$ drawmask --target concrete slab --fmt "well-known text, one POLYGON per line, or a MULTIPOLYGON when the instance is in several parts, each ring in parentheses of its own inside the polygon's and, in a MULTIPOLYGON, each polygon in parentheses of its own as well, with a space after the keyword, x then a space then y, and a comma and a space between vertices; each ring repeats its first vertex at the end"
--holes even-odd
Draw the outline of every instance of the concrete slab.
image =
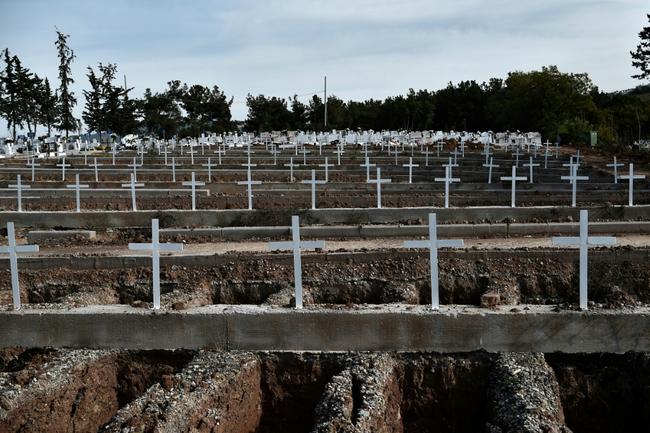
POLYGON ((27 232, 27 237, 28 243, 38 243, 50 241, 69 240, 79 239, 90 240, 96 239, 96 231, 88 230, 49 230, 41 231, 35 230, 27 232))
POLYGON ((490 352, 554 352, 575 353, 598 352, 621 353, 629 351, 650 352, 650 308, 638 308, 633 310, 575 311, 554 311, 552 306, 524 306, 489 309, 461 306, 444 306, 436 313, 423 306, 390 305, 361 307, 353 309, 313 309, 295 310, 276 307, 242 305, 236 306, 217 305, 180 311, 155 311, 117 305, 88 307, 68 310, 28 310, 0 312, 0 346, 147 349, 199 349, 270 351, 427 351, 447 353, 483 350, 490 352))

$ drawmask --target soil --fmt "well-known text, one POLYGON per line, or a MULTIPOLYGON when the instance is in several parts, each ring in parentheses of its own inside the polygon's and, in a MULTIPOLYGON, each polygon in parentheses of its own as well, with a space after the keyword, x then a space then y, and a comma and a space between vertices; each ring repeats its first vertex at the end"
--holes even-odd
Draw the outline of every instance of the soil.
MULTIPOLYGON (((576 252, 520 251, 441 253, 439 261, 439 285, 442 304, 481 305, 481 295, 489 292, 499 294, 501 304, 509 305, 530 304, 554 304, 561 308, 577 308, 578 266, 576 252)), ((376 250, 365 252, 321 255, 308 253, 303 256, 304 305, 351 307, 356 304, 430 304, 429 258, 427 253, 376 250)), ((293 267, 291 256, 284 254, 231 253, 207 257, 192 264, 162 266, 161 271, 162 307, 180 309, 211 304, 270 304, 288 307, 293 303, 293 267)), ((20 272, 21 298, 27 308, 64 307, 103 304, 127 304, 147 307, 151 301, 151 271, 149 267, 130 266, 117 269, 46 267, 42 270, 23 267, 20 272)), ((592 251, 590 255, 589 278, 591 308, 624 308, 650 304, 650 262, 645 251, 621 248, 613 250, 592 251)), ((9 309, 11 298, 9 270, 0 272, 0 304, 9 309)))

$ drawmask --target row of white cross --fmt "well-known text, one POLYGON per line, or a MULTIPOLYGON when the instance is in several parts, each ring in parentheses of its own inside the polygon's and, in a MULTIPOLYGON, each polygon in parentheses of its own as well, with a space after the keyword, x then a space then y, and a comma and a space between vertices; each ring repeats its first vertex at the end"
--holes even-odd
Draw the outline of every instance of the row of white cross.
MULTIPOLYGON (((580 233, 578 237, 552 237, 552 245, 565 246, 578 245, 580 253, 579 264, 579 303, 581 309, 587 310, 588 288, 588 264, 587 251, 589 246, 611 246, 616 244, 616 237, 588 237, 588 210, 580 210, 580 233)), ((431 309, 438 309, 440 304, 439 293, 438 268, 438 248, 461 248, 465 245, 462 239, 438 240, 436 213, 430 213, 428 221, 429 238, 425 240, 416 240, 404 241, 403 248, 429 249, 430 264, 431 309)), ((325 242, 321 240, 315 241, 303 241, 300 237, 299 216, 292 216, 292 223, 291 227, 292 241, 269 242, 268 250, 291 250, 293 255, 294 269, 295 306, 299 309, 303 307, 302 266, 301 261, 301 251, 307 249, 325 249, 325 242)), ((177 243, 159 243, 159 219, 152 219, 152 237, 150 243, 128 243, 128 249, 138 251, 151 251, 152 261, 152 277, 153 309, 160 309, 160 252, 183 252, 183 244, 177 243)), ((17 253, 38 252, 40 248, 36 245, 16 245, 14 226, 13 222, 7 222, 8 246, 0 246, 0 253, 9 253, 13 304, 15 310, 21 309, 17 261, 17 253)))
MULTIPOLYGON (((366 168, 366 184, 376 184, 377 208, 381 208, 381 185, 393 182, 389 179, 381 179, 381 167, 376 167, 376 178, 370 179, 370 166, 376 166, 367 159, 365 163, 360 165, 366 168)), ((444 182, 445 186, 444 195, 444 208, 449 208, 450 185, 455 182, 460 182, 460 178, 452 177, 452 169, 454 165, 450 160, 448 164, 443 164, 445 168, 445 177, 433 179, 437 182, 444 182)), ((588 180, 589 176, 581 176, 577 175, 578 165, 572 162, 564 165, 569 166, 571 174, 567 176, 561 176, 561 180, 568 180, 572 187, 572 207, 576 207, 577 182, 581 180, 588 180)), ((247 185, 248 210, 253 210, 253 185, 259 185, 262 181, 253 181, 251 168, 257 165, 249 163, 243 164, 247 169, 247 181, 237 181, 237 185, 247 185)), ((646 175, 634 175, 634 164, 629 164, 629 175, 619 175, 618 179, 628 179, 628 206, 634 206, 634 180, 645 179, 646 175)), ((311 170, 311 180, 303 180, 302 184, 311 184, 311 208, 316 210, 316 185, 328 183, 328 166, 326 157, 325 168, 325 181, 316 180, 316 170, 311 170)), ((524 176, 517 176, 515 164, 513 166, 511 176, 501 176, 501 181, 511 181, 511 207, 516 207, 516 182, 531 179, 524 176)), ((131 176, 130 183, 122 184, 122 188, 129 188, 131 193, 132 209, 137 211, 136 192, 136 187, 144 187, 144 183, 137 183, 135 171, 131 176)), ((192 210, 196 210, 196 186, 205 186, 204 182, 196 181, 195 173, 191 172, 191 181, 182 182, 182 186, 190 186, 191 193, 192 210)), ((8 185, 8 189, 17 189, 17 211, 22 213, 22 190, 31 186, 22 184, 21 175, 17 175, 17 183, 8 185)), ((75 175, 75 184, 65 186, 75 190, 76 206, 76 211, 81 212, 80 199, 80 189, 88 189, 90 185, 80 184, 79 173, 75 175)), ((489 164, 483 164, 489 171, 488 183, 491 183, 492 170, 495 166, 490 158, 489 164)), ((293 177, 293 160, 287 166, 291 168, 290 176, 293 177)), ((410 159, 409 168, 416 167, 410 159)), ((409 171, 409 183, 411 183, 411 171, 409 171)))

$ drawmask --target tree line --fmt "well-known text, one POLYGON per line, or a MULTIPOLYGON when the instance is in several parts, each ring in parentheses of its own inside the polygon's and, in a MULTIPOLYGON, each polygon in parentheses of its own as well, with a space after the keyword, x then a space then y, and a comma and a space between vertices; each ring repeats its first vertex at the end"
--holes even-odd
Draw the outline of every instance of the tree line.
MULTIPOLYGON (((578 144, 586 142, 591 131, 597 131, 600 143, 613 146, 629 144, 650 133, 650 86, 640 86, 629 92, 602 93, 585 73, 564 73, 552 65, 537 71, 516 71, 503 78, 493 78, 486 82, 462 81, 438 90, 409 90, 406 94, 390 97, 383 100, 345 101, 333 95, 327 98, 328 129, 374 129, 497 131, 539 131, 545 139, 578 144)), ((232 101, 218 86, 190 85, 172 79, 163 91, 153 92, 148 87, 141 98, 131 97, 132 88, 119 84, 117 64, 99 63, 95 68, 88 66, 86 76, 89 86, 82 92, 85 100, 82 118, 87 132, 118 134, 139 133, 161 137, 196 137, 203 133, 221 133, 240 129, 257 132, 275 130, 323 130, 325 105, 317 94, 303 103, 297 95, 287 98, 249 94, 246 99, 248 114, 244 123, 233 122, 231 114, 232 101)), ((54 90, 49 81, 32 72, 6 48, 2 53, 4 67, 0 75, 0 116, 5 118, 15 140, 17 129, 25 128, 33 134, 39 125, 45 127, 49 136, 53 128, 68 133, 80 129, 81 122, 72 115, 77 100, 70 88, 74 81, 71 75, 71 65, 76 56, 68 43, 69 36, 57 30, 56 47, 59 63, 58 74, 59 86, 54 90)), ((642 80, 650 78, 650 27, 645 27, 639 34, 641 41, 632 56, 633 65, 641 71, 635 78, 642 80)))

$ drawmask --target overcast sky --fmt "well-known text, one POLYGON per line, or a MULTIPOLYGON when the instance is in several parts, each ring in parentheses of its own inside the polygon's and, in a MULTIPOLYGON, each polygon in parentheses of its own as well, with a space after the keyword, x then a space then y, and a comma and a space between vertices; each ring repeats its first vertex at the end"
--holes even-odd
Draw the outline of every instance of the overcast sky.
POLYGON ((77 57, 73 65, 79 116, 83 102, 81 88, 87 86, 86 67, 101 62, 117 62, 119 75, 126 74, 129 86, 134 86, 137 97, 148 87, 155 91, 164 89, 168 80, 177 79, 192 84, 217 85, 235 100, 232 117, 243 120, 246 115, 245 97, 247 93, 287 97, 322 89, 323 75, 328 75, 328 91, 344 99, 382 98, 406 92, 410 88, 438 89, 449 83, 472 78, 480 82, 493 77, 505 77, 508 71, 537 69, 554 63, 564 72, 587 72, 597 86, 606 91, 630 88, 640 83, 630 77, 633 73, 629 52, 638 44, 638 33, 647 22, 645 14, 650 12, 649 0, 596 1, 582 0, 407 0, 397 1, 375 0, 225 0, 221 1, 125 0, 0 0, 0 48, 7 46, 30 69, 56 83, 55 25, 70 36, 70 43, 77 57))

